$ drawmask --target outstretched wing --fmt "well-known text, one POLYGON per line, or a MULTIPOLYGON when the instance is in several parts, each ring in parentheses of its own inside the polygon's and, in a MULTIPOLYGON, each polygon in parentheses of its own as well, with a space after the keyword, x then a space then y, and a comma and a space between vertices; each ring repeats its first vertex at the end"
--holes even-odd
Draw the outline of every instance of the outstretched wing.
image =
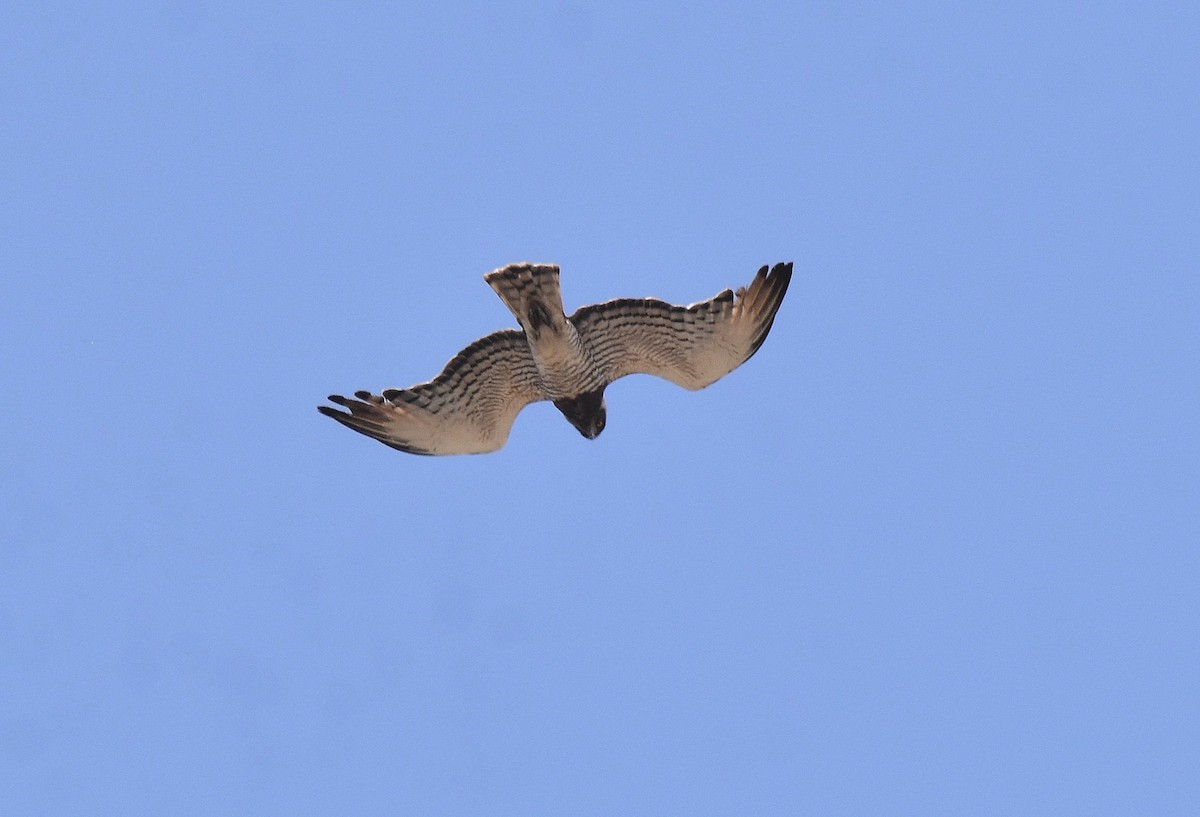
POLYGON ((483 453, 497 450, 505 444, 516 415, 528 404, 545 398, 525 334, 516 330, 502 330, 477 340, 454 357, 434 380, 405 389, 385 389, 380 396, 364 391, 355 392, 355 399, 332 394, 328 400, 349 409, 349 413, 321 405, 317 410, 348 427, 399 450, 415 454, 436 455, 483 453))
POLYGON ((750 285, 735 292, 728 289, 709 300, 682 307, 654 299, 618 299, 581 308, 570 318, 609 381, 634 373, 657 375, 693 391, 706 387, 742 364, 758 350, 768 333, 791 279, 792 263, 783 263, 761 268, 750 285))

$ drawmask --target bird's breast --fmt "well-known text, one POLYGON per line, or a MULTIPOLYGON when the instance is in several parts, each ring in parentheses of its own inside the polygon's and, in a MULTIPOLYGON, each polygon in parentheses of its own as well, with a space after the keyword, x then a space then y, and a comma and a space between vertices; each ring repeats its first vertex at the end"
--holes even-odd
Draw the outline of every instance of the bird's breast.
POLYGON ((567 398, 595 390, 605 385, 593 357, 582 343, 577 334, 572 331, 568 334, 549 336, 544 333, 543 337, 531 343, 534 360, 537 366, 544 390, 551 400, 567 398))

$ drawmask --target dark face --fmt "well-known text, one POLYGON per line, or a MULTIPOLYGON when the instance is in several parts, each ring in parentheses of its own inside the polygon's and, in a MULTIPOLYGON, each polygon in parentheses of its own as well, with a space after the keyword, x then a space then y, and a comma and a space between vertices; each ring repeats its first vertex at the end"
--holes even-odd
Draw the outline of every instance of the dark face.
POLYGON ((572 425, 587 439, 595 439, 604 428, 606 421, 606 407, 602 389, 596 391, 583 394, 571 399, 557 400, 553 403, 572 425))

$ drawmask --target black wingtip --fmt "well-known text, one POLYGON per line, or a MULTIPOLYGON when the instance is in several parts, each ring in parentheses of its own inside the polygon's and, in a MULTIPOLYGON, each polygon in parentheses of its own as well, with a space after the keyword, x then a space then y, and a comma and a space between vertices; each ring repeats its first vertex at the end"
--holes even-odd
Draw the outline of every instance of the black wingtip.
POLYGON ((324 416, 331 418, 342 424, 353 428, 355 419, 351 413, 343 411, 327 406, 317 406, 318 412, 324 416))
POLYGON ((778 290, 777 298, 781 301, 786 292, 792 276, 793 270, 793 262, 788 261, 775 264, 772 268, 769 277, 776 280, 775 288, 778 290))
POLYGON ((768 268, 764 266, 759 273, 760 277, 765 276, 766 280, 764 285, 766 289, 763 313, 765 318, 751 342, 751 349, 747 359, 755 354, 763 344, 773 325, 776 315, 790 284, 793 268, 793 262, 781 262, 772 266, 769 273, 765 272, 768 268))

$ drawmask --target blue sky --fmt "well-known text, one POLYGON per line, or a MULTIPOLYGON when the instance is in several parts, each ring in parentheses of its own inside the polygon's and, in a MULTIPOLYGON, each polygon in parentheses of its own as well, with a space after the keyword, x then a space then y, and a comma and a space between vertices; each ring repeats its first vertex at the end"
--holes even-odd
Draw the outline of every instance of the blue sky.
POLYGON ((1196 428, 1200 300, 1200 15, 1193 4, 603 4, 8 4, 0 12, 0 365, 6 390, 0 529, 0 789, 12 814, 647 814, 1192 814, 1200 796, 1200 451, 1196 428), (610 387, 608 428, 588 443, 546 403, 527 408, 499 454, 443 459, 408 457, 341 428, 314 411, 326 394, 407 385, 429 378, 465 343, 513 321, 480 275, 524 259, 561 264, 566 306, 646 294, 686 303, 747 282, 760 265, 793 259, 797 272, 768 342, 748 365, 699 394, 640 377, 610 387))

